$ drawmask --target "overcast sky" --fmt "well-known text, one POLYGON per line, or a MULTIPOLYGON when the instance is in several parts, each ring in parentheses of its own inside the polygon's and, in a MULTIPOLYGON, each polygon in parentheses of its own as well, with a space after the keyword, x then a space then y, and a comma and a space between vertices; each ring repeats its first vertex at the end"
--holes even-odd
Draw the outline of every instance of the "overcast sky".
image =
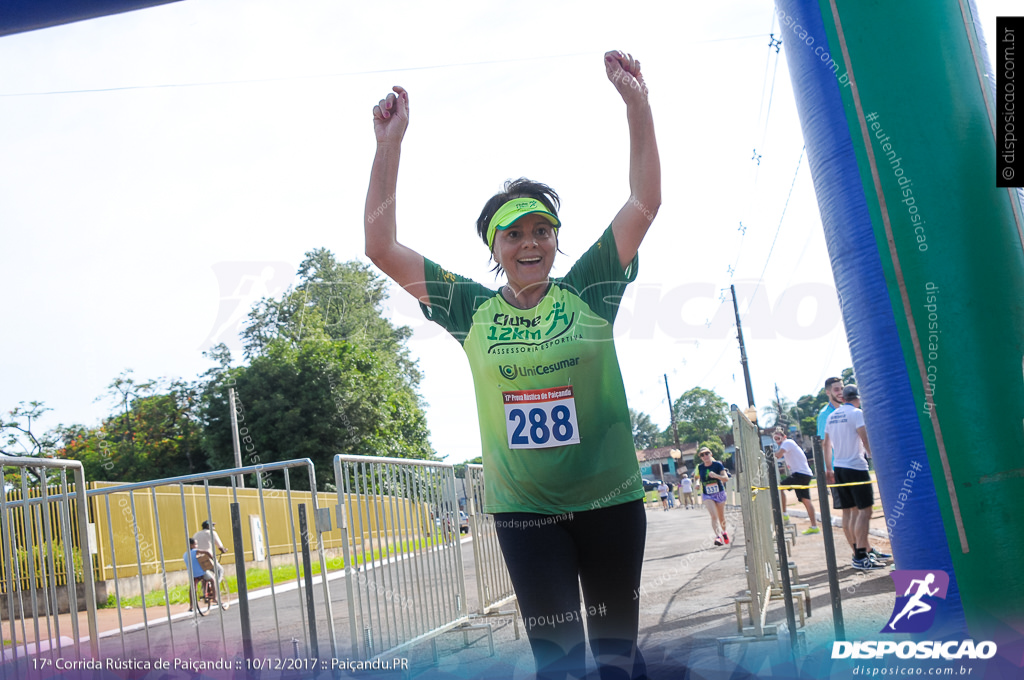
MULTIPOLYGON (((639 57, 651 96, 663 167, 663 206, 640 252, 640 275, 627 292, 615 330, 629 404, 666 426, 665 373, 674 399, 698 384, 742 406, 746 400, 728 286, 736 284, 757 406, 772 400, 774 383, 789 400, 819 390, 824 378, 851 365, 785 60, 769 46, 769 33, 781 34, 771 2, 742 0, 703 3, 595 2, 448 3, 333 1, 190 0, 135 12, 0 38, 0 283, 5 294, 0 409, 37 399, 54 410, 39 426, 98 423, 112 404, 95 401, 118 374, 130 367, 137 378, 194 377, 211 366, 201 352, 222 340, 242 359, 237 332, 252 302, 290 286, 305 252, 326 246, 341 260, 363 259, 363 206, 374 147, 371 108, 396 83, 410 91, 412 121, 404 143, 397 207, 400 240, 453 271, 497 287, 473 224, 484 202, 509 178, 525 176, 551 184, 563 197, 561 249, 553 274, 559 276, 595 240, 628 196, 628 140, 624 106, 604 73, 602 54, 620 48, 639 57)), ((397 289, 388 304, 392 320, 416 329, 409 348, 420 363, 432 444, 451 463, 479 456, 479 437, 470 372, 459 344, 422 318, 412 297, 397 289)), ((986 34, 994 34, 995 16, 1021 13, 1011 1, 978 2, 986 34)))

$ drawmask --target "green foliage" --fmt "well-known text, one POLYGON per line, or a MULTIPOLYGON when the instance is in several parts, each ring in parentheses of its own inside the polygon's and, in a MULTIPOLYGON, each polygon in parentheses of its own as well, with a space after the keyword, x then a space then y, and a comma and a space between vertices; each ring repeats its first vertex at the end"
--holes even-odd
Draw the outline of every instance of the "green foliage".
POLYGON ((129 368, 108 386, 108 396, 114 397, 123 411, 108 417, 97 427, 89 428, 79 425, 57 426, 63 445, 58 455, 64 458, 81 461, 88 480, 131 482, 173 477, 207 471, 209 467, 201 445, 201 425, 198 420, 198 387, 181 380, 154 380, 138 383, 131 378, 129 368))
MULTIPOLYGON (((7 413, 7 418, 0 420, 0 454, 7 456, 24 457, 53 457, 57 452, 60 441, 59 434, 53 430, 40 434, 33 430, 33 421, 52 410, 39 401, 22 402, 7 413)), ((12 468, 5 468, 4 480, 5 484, 17 488, 21 488, 23 469, 28 486, 38 486, 44 477, 50 485, 60 478, 57 470, 48 470, 44 468, 12 468)))
MULTIPOLYGON (((384 549, 376 549, 371 552, 355 555, 352 564, 361 565, 369 561, 373 562, 389 556, 420 550, 438 545, 443 541, 438 537, 420 538, 413 541, 404 541, 400 544, 390 544, 384 549)), ((190 586, 186 584, 168 588, 166 596, 162 588, 148 592, 145 596, 146 607, 164 606, 168 601, 172 605, 190 603, 190 586)), ((245 569, 246 587, 249 592, 269 586, 271 581, 270 570, 258 567, 245 569)), ((297 571, 295 566, 290 564, 282 564, 273 568, 273 581, 276 586, 304 577, 304 571, 301 565, 297 571)), ((345 569, 344 559, 340 556, 325 558, 327 571, 332 572, 345 569)), ((120 607, 142 607, 143 600, 142 596, 120 597, 120 607)), ((228 575, 223 579, 230 594, 237 594, 237 577, 228 575)), ((112 592, 105 603, 98 603, 98 608, 116 608, 118 604, 117 594, 112 592)), ((310 573, 315 576, 321 573, 320 561, 312 561, 310 573)))
MULTIPOLYGON (((220 351, 221 367, 210 371, 202 394, 203 446, 213 469, 234 467, 227 388, 235 387, 243 465, 307 458, 315 463, 318 489, 333 489, 333 457, 339 454, 370 455, 423 459, 435 459, 421 399, 416 390, 420 376, 404 344, 411 331, 394 327, 381 316, 381 305, 386 295, 386 282, 360 262, 337 263, 330 252, 322 249, 308 253, 298 272, 303 283, 277 300, 262 300, 250 315, 250 324, 243 333, 250 365, 229 369, 220 351)), ((293 488, 308 489, 308 478, 292 474, 293 488)))
POLYGON ((482 455, 477 457, 454 465, 454 473, 456 478, 462 479, 466 478, 466 466, 472 464, 482 464, 482 455))
POLYGON ((242 334, 246 356, 250 358, 266 353, 272 341, 283 338, 294 344, 315 339, 347 342, 365 347, 371 347, 396 361, 401 375, 411 387, 418 386, 421 376, 404 345, 413 332, 407 327, 396 328, 382 316, 382 306, 387 297, 387 281, 376 274, 371 266, 355 261, 338 263, 329 250, 322 248, 308 252, 298 271, 302 283, 292 291, 286 292, 280 300, 265 299, 257 304, 249 316, 249 324, 242 334))
MULTIPOLYGON (((227 388, 235 387, 243 465, 307 458, 313 461, 318 477, 318 488, 325 489, 334 479, 333 459, 336 454, 372 455, 426 459, 432 458, 425 416, 417 396, 397 373, 397 366, 375 352, 343 341, 325 342, 314 339, 297 344, 279 339, 269 344, 264 355, 254 357, 250 366, 234 370, 220 382, 209 385, 205 398, 205 446, 211 466, 216 469, 234 467, 227 388)), ((308 478, 292 475, 293 488, 308 488, 308 478)))
POLYGON ((706 440, 700 442, 697 448, 697 453, 694 454, 693 463, 694 467, 701 462, 699 455, 697 455, 702 448, 707 447, 712 451, 714 459, 723 462, 729 459, 732 454, 726 454, 724 445, 722 441, 717 435, 706 440))
POLYGON ((807 437, 812 437, 816 435, 817 431, 817 420, 816 416, 811 416, 802 419, 799 426, 801 434, 807 437))
POLYGON ((779 395, 778 401, 772 401, 769 405, 762 408, 762 414, 764 418, 763 428, 773 428, 777 426, 788 428, 789 423, 793 420, 791 413, 795 405, 783 396, 779 395))
MULTIPOLYGON (((651 420, 650 416, 645 413, 629 409, 635 450, 641 451, 661 446, 661 434, 658 428, 651 420)), ((671 425, 669 429, 671 439, 671 425)))
MULTIPOLYGON (((695 387, 683 394, 674 405, 677 421, 689 423, 693 429, 693 439, 700 441, 708 440, 727 431, 730 426, 727 402, 711 390, 695 387)), ((682 440, 682 431, 679 436, 682 440)))
MULTIPOLYGON (((696 431, 692 423, 677 420, 677 429, 679 440, 681 446, 688 442, 692 442, 699 441, 696 434, 696 431)), ((659 433, 655 446, 675 446, 675 437, 671 424, 659 433)))
MULTIPOLYGON (((318 489, 333 490, 333 457, 339 453, 407 458, 434 459, 423 404, 416 390, 421 377, 404 344, 412 331, 393 327, 381 314, 388 284, 367 265, 356 262, 337 263, 329 251, 322 249, 308 253, 299 270, 301 285, 276 299, 264 299, 254 306, 243 338, 249 365, 232 367, 231 352, 221 344, 204 353, 216 364, 193 382, 166 379, 138 381, 129 368, 114 379, 103 397, 114 403, 113 412, 96 427, 60 425, 46 441, 31 434, 30 421, 47 409, 37 402, 13 410, 11 423, 3 423, 9 446, 17 444, 40 453, 50 452, 82 462, 87 479, 128 482, 151 480, 235 467, 228 388, 235 387, 243 465, 307 458, 315 462, 318 489)), ((304 473, 289 476, 294 489, 308 489, 310 483, 304 473)), ((283 487, 283 478, 275 484, 272 476, 264 479, 265 485, 283 487)))
MULTIPOLYGON (((34 545, 31 552, 31 558, 28 550, 21 546, 16 546, 14 551, 18 565, 17 569, 21 576, 22 583, 21 588, 28 589, 30 580, 30 563, 34 569, 36 582, 41 583, 45 574, 48 581, 54 573, 68 575, 66 568, 66 559, 64 551, 64 544, 55 540, 52 544, 52 555, 54 566, 52 572, 49 564, 51 555, 50 550, 46 549, 40 550, 42 546, 34 545)), ((74 580, 79 583, 83 582, 82 560, 80 548, 72 546, 71 550, 72 572, 74 580)))

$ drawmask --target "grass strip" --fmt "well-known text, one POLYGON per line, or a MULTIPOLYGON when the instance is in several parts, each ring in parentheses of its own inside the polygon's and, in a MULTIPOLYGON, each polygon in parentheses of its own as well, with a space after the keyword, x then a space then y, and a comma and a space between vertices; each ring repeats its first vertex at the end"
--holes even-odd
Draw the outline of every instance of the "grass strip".
MULTIPOLYGON (((162 588, 148 592, 145 597, 145 608, 165 606, 168 599, 172 605, 189 603, 190 588, 187 584, 167 588, 167 599, 162 588)), ((383 553, 384 557, 407 553, 423 548, 434 547, 439 543, 434 536, 429 539, 419 539, 412 542, 406 541, 399 546, 391 546, 383 553)), ((256 590, 270 585, 270 572, 268 568, 246 568, 246 582, 248 590, 256 590)), ((282 564, 274 568, 273 577, 275 586, 304 577, 301 563, 297 572, 295 564, 282 564)), ((382 551, 377 548, 371 555, 361 554, 356 556, 355 564, 360 565, 381 559, 382 551)), ((328 573, 344 569, 345 565, 342 556, 325 559, 328 573)), ((120 602, 122 608, 142 607, 142 596, 137 596, 121 597, 120 602)), ((98 603, 98 608, 114 608, 118 606, 116 594, 111 593, 105 603, 98 603)), ((230 593, 237 593, 237 577, 227 575, 225 579, 230 593)), ((319 559, 311 564, 311 574, 316 575, 321 571, 319 559)))

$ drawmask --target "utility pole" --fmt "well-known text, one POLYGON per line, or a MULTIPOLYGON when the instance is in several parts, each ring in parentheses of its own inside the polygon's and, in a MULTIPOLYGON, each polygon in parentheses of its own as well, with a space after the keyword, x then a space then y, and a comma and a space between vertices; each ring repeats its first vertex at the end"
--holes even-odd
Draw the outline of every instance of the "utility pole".
POLYGON ((670 420, 672 428, 675 446, 675 447, 681 451, 681 448, 679 439, 677 423, 674 411, 674 407, 672 402, 667 378, 667 374, 663 374, 665 383, 667 397, 670 410, 670 420))
POLYGON ((752 409, 755 405, 747 358, 744 343, 736 295, 735 290, 735 286, 731 284, 730 289, 732 294, 737 330, 737 337, 739 345, 747 395, 748 399, 748 406, 752 409))
MULTIPOLYGON (((241 468, 241 454, 236 407, 235 391, 234 388, 229 388, 229 405, 231 416, 232 435, 235 463, 236 468, 241 468)), ((236 476, 236 482, 239 488, 245 488, 244 481, 244 477, 241 473, 236 476)))
POLYGON ((776 398, 776 408, 777 416, 775 424, 776 428, 780 425, 780 421, 784 418, 782 411, 782 407, 781 400, 779 395, 777 383, 775 383, 774 386, 776 398))

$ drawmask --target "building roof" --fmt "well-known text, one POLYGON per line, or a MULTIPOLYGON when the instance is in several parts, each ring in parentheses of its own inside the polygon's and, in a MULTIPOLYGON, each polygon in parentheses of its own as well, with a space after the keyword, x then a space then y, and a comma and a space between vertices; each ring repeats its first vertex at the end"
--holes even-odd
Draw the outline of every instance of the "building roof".
POLYGON ((637 451, 637 458, 639 462, 644 463, 671 459, 673 451, 679 452, 680 459, 693 455, 696 451, 696 444, 690 443, 682 445, 680 450, 675 447, 661 447, 637 451))

